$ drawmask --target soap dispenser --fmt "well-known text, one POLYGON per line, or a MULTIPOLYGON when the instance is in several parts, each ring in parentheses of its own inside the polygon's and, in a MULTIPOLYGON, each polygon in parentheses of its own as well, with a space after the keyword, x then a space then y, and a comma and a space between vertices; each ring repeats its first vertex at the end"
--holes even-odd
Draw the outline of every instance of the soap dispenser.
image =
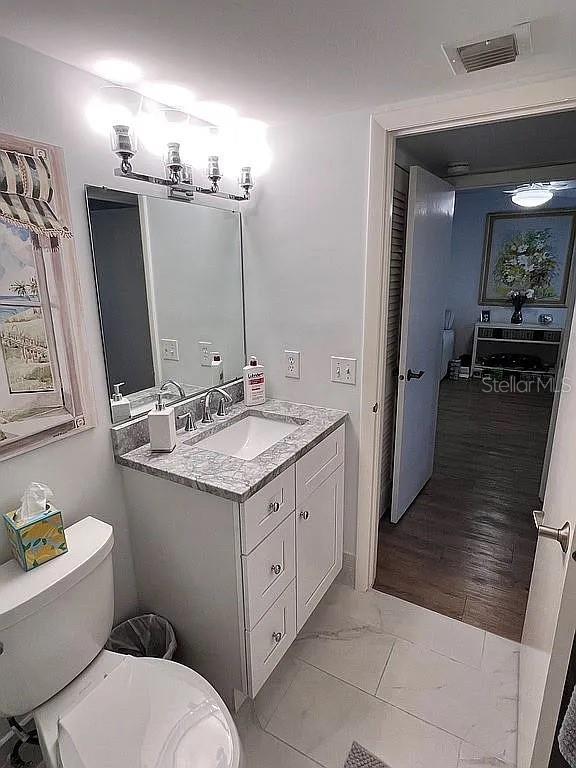
POLYGON ((214 353, 212 357, 210 375, 210 387, 221 386, 224 382, 224 376, 222 355, 219 353, 214 353))
POLYGON ((112 423, 122 422, 131 418, 131 404, 128 398, 124 397, 120 390, 121 386, 123 386, 124 382, 113 384, 113 389, 114 391, 111 398, 111 405, 112 423))
POLYGON ((157 394, 157 400, 155 409, 148 414, 148 422, 150 442, 150 447, 152 451, 161 452, 171 452, 174 448, 176 444, 176 429, 174 409, 172 406, 166 407, 163 399, 167 394, 160 391, 157 394))

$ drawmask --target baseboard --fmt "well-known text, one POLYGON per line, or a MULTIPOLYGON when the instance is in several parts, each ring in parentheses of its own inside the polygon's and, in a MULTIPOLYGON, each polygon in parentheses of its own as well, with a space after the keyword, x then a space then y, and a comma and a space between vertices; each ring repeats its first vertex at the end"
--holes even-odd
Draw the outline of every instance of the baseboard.
POLYGON ((356 557, 353 553, 343 552, 343 563, 342 568, 336 579, 340 583, 353 587, 355 583, 355 573, 356 557))

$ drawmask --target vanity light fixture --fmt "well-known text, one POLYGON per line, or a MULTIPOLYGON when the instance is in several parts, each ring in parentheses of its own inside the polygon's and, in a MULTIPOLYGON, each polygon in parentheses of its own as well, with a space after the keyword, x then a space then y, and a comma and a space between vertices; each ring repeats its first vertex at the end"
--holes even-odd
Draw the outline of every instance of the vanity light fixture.
POLYGON ((136 153, 134 140, 130 135, 130 131, 127 125, 114 125, 113 150, 120 160, 120 167, 114 170, 115 176, 136 180, 168 187, 170 196, 185 200, 191 200, 195 193, 205 194, 236 201, 245 201, 250 199, 250 191, 254 185, 251 169, 248 165, 242 168, 239 181, 239 185, 245 194, 239 195, 220 191, 219 182, 222 177, 220 170, 218 156, 210 156, 208 160, 208 177, 212 183, 211 187, 196 186, 193 182, 191 167, 183 162, 180 155, 180 142, 170 142, 167 147, 166 166, 166 178, 134 172, 131 161, 136 153))
POLYGON ((141 129, 143 145, 154 152, 160 152, 163 145, 166 149, 164 153, 165 177, 134 172, 132 162, 137 150, 136 132, 125 122, 115 122, 112 132, 112 148, 120 161, 120 166, 114 170, 115 176, 161 185, 168 188, 168 196, 190 201, 198 193, 238 201, 248 200, 254 184, 250 166, 243 166, 239 182, 243 195, 221 192, 219 185, 223 175, 221 170, 219 152, 226 146, 218 128, 195 128, 191 125, 193 121, 190 114, 181 110, 162 107, 151 111, 142 111, 135 123, 141 129), (194 185, 189 158, 195 154, 197 159, 199 147, 208 153, 207 176, 211 183, 209 187, 194 185))

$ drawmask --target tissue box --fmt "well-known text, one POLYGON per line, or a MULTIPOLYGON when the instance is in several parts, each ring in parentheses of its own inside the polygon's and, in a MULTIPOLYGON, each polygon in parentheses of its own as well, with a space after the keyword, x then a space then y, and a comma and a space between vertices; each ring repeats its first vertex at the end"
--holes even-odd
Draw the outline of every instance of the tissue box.
POLYGON ((10 512, 3 515, 14 557, 25 571, 29 571, 68 551, 61 512, 48 504, 45 512, 33 518, 22 521, 15 521, 16 511, 10 512))

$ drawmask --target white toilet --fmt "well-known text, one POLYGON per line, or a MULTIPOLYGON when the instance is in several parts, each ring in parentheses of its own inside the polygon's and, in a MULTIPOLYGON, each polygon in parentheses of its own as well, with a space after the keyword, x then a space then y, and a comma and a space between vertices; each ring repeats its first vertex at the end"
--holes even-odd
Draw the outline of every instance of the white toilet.
POLYGON ((135 658, 103 650, 113 623, 112 527, 90 516, 66 529, 69 552, 26 574, 14 560, 0 566, 0 716, 17 716, 33 711, 47 768, 241 768, 242 750, 235 724, 222 699, 207 681, 188 667, 167 660, 135 658))

